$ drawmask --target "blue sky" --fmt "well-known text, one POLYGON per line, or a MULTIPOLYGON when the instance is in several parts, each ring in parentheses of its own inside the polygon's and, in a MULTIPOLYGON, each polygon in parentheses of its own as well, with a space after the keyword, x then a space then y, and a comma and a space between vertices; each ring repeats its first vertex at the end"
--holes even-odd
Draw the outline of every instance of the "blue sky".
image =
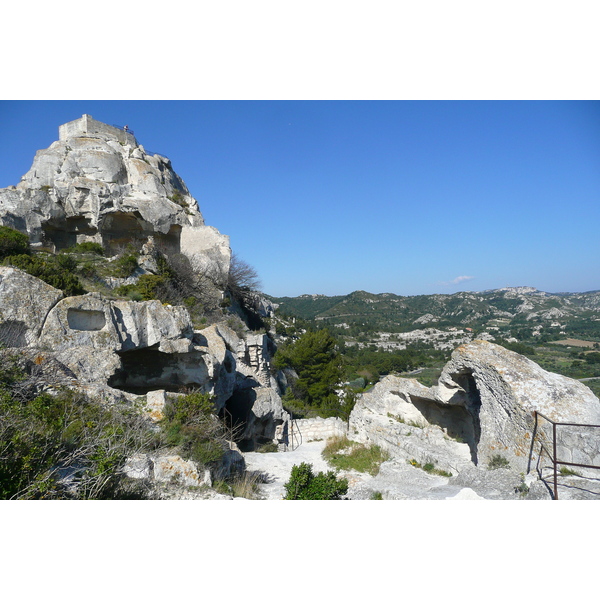
POLYGON ((525 285, 552 292, 600 289, 600 101, 42 101, 34 101, 0 101, 0 188, 16 183, 30 167, 36 150, 48 147, 58 136, 58 126, 87 113, 108 124, 129 125, 144 148, 167 155, 197 201, 207 224, 230 236, 232 250, 259 272, 264 292, 276 296, 310 294, 342 295, 358 289, 404 295, 431 294, 525 285))

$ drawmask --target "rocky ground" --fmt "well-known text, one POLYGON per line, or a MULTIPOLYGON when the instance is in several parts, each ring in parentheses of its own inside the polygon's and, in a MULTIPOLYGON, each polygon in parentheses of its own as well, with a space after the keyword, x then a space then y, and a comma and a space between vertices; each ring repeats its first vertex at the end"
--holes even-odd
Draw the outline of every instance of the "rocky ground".
MULTIPOLYGON (((451 478, 430 474, 398 459, 392 459, 382 464, 379 473, 375 476, 353 471, 340 473, 349 480, 348 500, 370 500, 375 492, 380 492, 383 500, 551 500, 550 488, 552 479, 546 474, 549 485, 541 481, 534 472, 528 475, 517 473, 511 469, 490 469, 473 467, 463 471, 457 476, 451 478)), ((248 472, 260 473, 264 481, 258 486, 264 500, 281 500, 285 494, 284 484, 288 481, 293 465, 307 462, 313 465, 313 472, 332 470, 321 455, 326 441, 307 442, 292 452, 264 453, 251 452, 243 453, 248 472)), ((560 477, 559 499, 600 499, 600 479, 573 477, 560 477)))

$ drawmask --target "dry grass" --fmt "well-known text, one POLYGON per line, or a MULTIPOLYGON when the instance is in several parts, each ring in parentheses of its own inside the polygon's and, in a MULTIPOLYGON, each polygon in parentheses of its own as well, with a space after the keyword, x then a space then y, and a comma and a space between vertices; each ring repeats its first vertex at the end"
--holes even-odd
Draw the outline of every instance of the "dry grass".
POLYGON ((597 342, 581 340, 571 338, 567 338, 567 339, 555 341, 548 342, 549 344, 570 346, 579 347, 594 348, 594 346, 597 342))
POLYGON ((339 470, 345 471, 352 470, 360 472, 368 473, 374 476, 379 472, 380 464, 389 459, 389 454, 378 446, 374 445, 364 445, 349 440, 345 437, 335 437, 330 439, 323 451, 322 455, 329 464, 339 470))

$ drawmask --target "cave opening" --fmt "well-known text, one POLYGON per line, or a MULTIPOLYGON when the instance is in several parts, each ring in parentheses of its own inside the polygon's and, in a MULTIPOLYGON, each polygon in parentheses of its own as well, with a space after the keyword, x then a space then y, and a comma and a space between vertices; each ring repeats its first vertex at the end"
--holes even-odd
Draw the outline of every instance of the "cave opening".
POLYGON ((469 417, 467 421, 472 428, 472 433, 469 437, 469 445, 471 452, 471 458, 474 464, 478 464, 477 448, 481 437, 480 410, 482 405, 481 396, 472 371, 468 370, 452 375, 452 378, 459 387, 462 388, 464 397, 462 403, 469 417))
POLYGON ((150 391, 163 390, 168 392, 185 393, 194 388, 201 388, 208 379, 208 368, 196 352, 175 354, 160 352, 157 344, 150 347, 119 352, 121 367, 109 378, 108 383, 111 387, 127 392, 142 395, 150 391))
POLYGON ((255 449, 255 440, 245 437, 247 430, 247 425, 253 418, 252 408, 256 400, 256 391, 252 388, 235 389, 231 396, 226 402, 224 406, 219 413, 219 417, 223 420, 228 430, 231 430, 231 436, 242 452, 251 451, 255 449))
POLYGON ((78 236, 94 236, 97 232, 96 228, 91 225, 90 219, 82 216, 69 217, 63 222, 57 222, 50 220, 42 224, 42 229, 45 242, 46 245, 50 244, 55 252, 75 246, 78 240, 78 236))
POLYGON ((140 246, 148 241, 149 236, 153 236, 158 249, 167 254, 176 254, 180 252, 181 248, 180 240, 182 227, 176 224, 171 225, 167 234, 155 230, 152 224, 145 221, 139 212, 128 213, 122 212, 114 212, 105 216, 100 227, 103 242, 107 255, 117 255, 128 245, 140 246))

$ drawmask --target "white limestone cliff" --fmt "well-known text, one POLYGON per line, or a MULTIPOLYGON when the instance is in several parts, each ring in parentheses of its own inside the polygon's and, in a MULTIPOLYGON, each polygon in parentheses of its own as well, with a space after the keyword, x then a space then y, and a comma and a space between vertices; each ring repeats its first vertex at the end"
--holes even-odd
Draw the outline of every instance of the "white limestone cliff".
POLYGON ((115 253, 130 242, 145 243, 151 235, 157 244, 170 252, 182 252, 197 269, 211 268, 223 277, 227 277, 231 256, 229 238, 205 223, 197 203, 182 180, 175 172, 168 158, 147 152, 131 133, 95 120, 87 114, 78 119, 59 127, 59 140, 36 153, 32 166, 17 186, 0 189, 0 225, 8 226, 27 233, 34 248, 46 248, 54 251, 86 241, 101 243, 107 254, 115 253))

